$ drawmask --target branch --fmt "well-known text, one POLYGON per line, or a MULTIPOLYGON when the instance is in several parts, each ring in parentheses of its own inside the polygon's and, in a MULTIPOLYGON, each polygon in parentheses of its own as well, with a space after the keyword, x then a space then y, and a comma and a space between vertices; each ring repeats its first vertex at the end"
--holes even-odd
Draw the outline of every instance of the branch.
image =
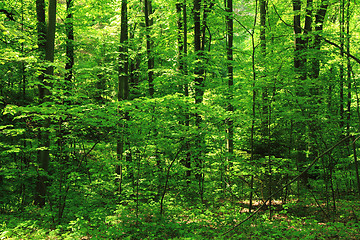
MULTIPOLYGON (((341 46, 340 46, 333 42, 329 40, 324 38, 323 36, 322 38, 323 40, 331 45, 332 45, 340 49, 341 49, 341 46)), ((344 53, 348 55, 349 57, 353 59, 358 63, 360 64, 360 59, 354 56, 346 51, 344 53)))
POLYGON ((182 144, 181 146, 174 157, 169 166, 167 170, 166 176, 166 180, 164 186, 164 188, 160 203, 160 215, 164 214, 163 213, 163 203, 164 199, 167 189, 168 182, 170 175, 170 170, 172 166, 177 159, 178 156, 182 150, 185 145, 186 144, 182 144))
MULTIPOLYGON (((233 20, 235 20, 245 31, 251 35, 253 35, 253 33, 244 25, 233 15, 232 18, 233 16, 233 20)), ((219 9, 225 12, 227 11, 221 7, 217 5, 216 5, 219 9)))
POLYGON ((14 21, 15 21, 14 17, 12 17, 16 14, 6 11, 8 10, 2 9, 0 9, 0 12, 4 13, 9 20, 14 21))
POLYGON ((325 151, 311 162, 311 163, 306 169, 277 191, 269 196, 261 206, 254 212, 245 219, 228 230, 223 234, 222 233, 223 236, 234 230, 236 228, 241 225, 245 222, 250 219, 258 213, 266 204, 266 203, 276 195, 278 194, 284 189, 289 186, 296 181, 310 169, 317 161, 325 155, 332 151, 332 150, 338 146, 342 143, 349 139, 354 137, 353 135, 349 135, 341 140, 325 151))

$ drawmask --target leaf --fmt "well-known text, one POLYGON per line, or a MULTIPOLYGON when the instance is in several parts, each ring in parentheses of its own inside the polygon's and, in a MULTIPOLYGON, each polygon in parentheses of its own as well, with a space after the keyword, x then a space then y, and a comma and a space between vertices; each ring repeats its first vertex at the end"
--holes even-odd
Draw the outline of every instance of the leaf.
POLYGON ((7 105, 6 105, 5 109, 4 107, 3 115, 8 115, 6 114, 14 115, 18 112, 17 111, 18 106, 9 104, 7 105))

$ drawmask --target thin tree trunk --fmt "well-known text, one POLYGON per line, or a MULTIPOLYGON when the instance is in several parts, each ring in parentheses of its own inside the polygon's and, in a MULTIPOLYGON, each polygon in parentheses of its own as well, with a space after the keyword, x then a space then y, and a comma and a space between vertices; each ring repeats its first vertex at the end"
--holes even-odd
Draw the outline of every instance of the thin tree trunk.
POLYGON ((353 149, 354 163, 355 167, 355 171, 357 183, 357 188, 358 196, 360 196, 360 181, 359 172, 357 156, 356 147, 356 140, 358 139, 355 139, 352 145, 353 149))
MULTIPOLYGON (((182 11, 183 5, 181 2, 177 2, 176 5, 176 9, 178 20, 177 18, 178 42, 178 72, 181 74, 183 74, 184 66, 184 62, 183 58, 184 54, 184 43, 183 36, 182 32, 184 31, 183 26, 183 20, 184 20, 182 15, 183 13, 182 11)), ((183 84, 179 84, 182 86, 183 86, 183 84)))
MULTIPOLYGON (((187 19, 186 0, 182 2, 177 2, 176 6, 178 17, 178 70, 182 80, 181 82, 181 86, 185 96, 189 96, 189 89, 187 81, 187 67, 186 63, 184 59, 187 55, 187 19)), ((186 178, 188 183, 190 183, 191 169, 191 161, 190 142, 188 141, 185 145, 186 151, 184 165, 187 169, 185 173, 186 178)), ((188 113, 185 113, 185 120, 184 125, 188 128, 190 125, 190 118, 188 113)))
MULTIPOLYGON (((261 129, 261 133, 262 139, 267 141, 262 141, 262 144, 267 144, 267 150, 265 154, 269 155, 268 156, 268 195, 271 196, 272 194, 272 163, 271 158, 270 135, 270 128, 269 124, 270 110, 270 103, 268 99, 268 85, 266 79, 267 79, 266 72, 263 72, 261 77, 264 81, 262 88, 262 112, 261 129)), ((260 0, 259 4, 260 12, 260 36, 261 56, 263 60, 265 66, 267 48, 266 35, 266 20, 267 16, 266 5, 267 4, 266 0, 260 0)), ((270 199, 269 204, 269 213, 271 219, 272 217, 272 199, 270 199)))
POLYGON ((66 44, 66 59, 65 72, 66 70, 65 77, 65 81, 66 86, 71 83, 73 76, 74 56, 74 34, 73 13, 73 0, 67 0, 66 3, 66 12, 67 12, 65 25, 66 37, 67 35, 66 44))
MULTIPOLYGON (((184 53, 184 57, 187 56, 187 51, 188 47, 187 40, 188 39, 187 34, 188 29, 187 26, 187 7, 186 0, 184 0, 183 5, 183 37, 184 47, 183 49, 184 53)), ((189 140, 186 144, 186 154, 185 167, 187 168, 186 173, 187 181, 188 185, 190 183, 191 171, 191 148, 189 140)), ((189 95, 189 88, 187 80, 187 78, 184 87, 184 93, 187 98, 189 95)), ((190 125, 190 118, 189 114, 186 114, 186 125, 189 129, 190 125)), ((187 64, 185 62, 184 64, 184 72, 185 76, 188 76, 187 64)))
MULTIPOLYGON (((340 99, 339 100, 339 105, 340 123, 339 121, 341 134, 343 133, 344 123, 344 67, 342 62, 340 62, 339 65, 339 91, 340 89, 339 95, 340 99)), ((340 55, 342 60, 344 56, 344 32, 345 26, 344 28, 345 23, 344 18, 345 18, 344 13, 345 12, 344 5, 344 1, 346 0, 340 0, 339 16, 340 18, 339 22, 340 32, 339 41, 340 39, 340 55)))
MULTIPOLYGON (((233 84, 234 86, 233 77, 233 21, 233 4, 232 0, 226 0, 226 9, 227 13, 226 17, 227 37, 227 66, 228 88, 228 103, 227 110, 232 115, 234 109, 232 104, 233 94, 233 84)), ((227 120, 227 155, 228 153, 227 160, 230 167, 232 163, 232 159, 234 152, 234 141, 233 137, 234 133, 232 116, 231 115, 227 120)))
MULTIPOLYGON (((195 104, 199 105, 203 102, 204 86, 204 77, 203 54, 203 49, 205 38, 202 34, 201 23, 201 13, 200 15, 201 7, 201 0, 194 0, 193 16, 194 20, 194 52, 196 56, 196 65, 194 70, 195 80, 194 78, 195 86, 195 104), (201 41, 203 37, 203 42, 201 41)), ((195 176, 199 183, 199 193, 202 200, 203 197, 203 188, 202 181, 203 177, 202 170, 203 141, 202 136, 197 136, 193 150, 193 152, 196 150, 194 158, 196 163, 196 171, 195 176)), ((202 120, 200 115, 196 113, 195 118, 195 123, 200 132, 201 124, 202 120)))
MULTIPOLYGON (((266 73, 264 69, 261 78, 265 80, 264 81, 262 88, 262 111, 261 130, 261 134, 263 139, 265 139, 267 135, 268 131, 268 113, 269 109, 268 92, 268 87, 266 73)), ((261 58, 263 59, 262 64, 265 65, 267 51, 266 32, 266 17, 267 19, 266 4, 267 4, 266 0, 260 0, 260 5, 259 3, 260 11, 260 40, 261 58)), ((268 148, 269 150, 269 145, 268 148)))
MULTIPOLYGON (((45 8, 45 4, 44 0, 36 0, 36 4, 37 22, 37 40, 39 57, 41 61, 44 61, 45 57, 46 49, 46 27, 45 8)), ((44 96, 45 89, 43 85, 44 83, 44 74, 42 71, 41 73, 38 78, 38 79, 40 83, 38 86, 39 90, 39 97, 41 100, 45 97, 44 96)))
POLYGON ((352 82, 351 75, 352 69, 350 56, 350 0, 348 0, 346 7, 346 41, 347 69, 348 94, 347 99, 347 126, 346 126, 348 136, 350 133, 350 129, 351 111, 351 95, 352 87, 351 80, 352 82))
MULTIPOLYGON (((22 60, 21 64, 22 80, 20 84, 20 91, 23 93, 21 94, 25 104, 26 94, 26 71, 25 64, 22 60)), ((21 3, 21 32, 24 33, 24 1, 22 0, 21 3)), ((21 46, 21 53, 24 54, 24 44, 22 41, 21 46)))
POLYGON ((148 62, 147 60, 148 66, 148 73, 149 93, 150 97, 153 97, 154 93, 154 82, 153 84, 154 76, 154 71, 153 73, 154 65, 154 55, 152 51, 152 48, 153 42, 150 35, 151 29, 153 22, 149 17, 153 12, 152 11, 152 4, 151 0, 144 0, 144 5, 145 5, 144 9, 145 15, 146 37, 146 42, 147 54, 148 62))
MULTIPOLYGON (((193 11, 194 23, 194 51, 196 55, 196 64, 194 72, 195 76, 195 103, 197 104, 202 103, 204 91, 204 78, 203 57, 201 35, 202 31, 201 30, 200 11, 201 7, 200 6, 201 0, 194 0, 194 7, 193 11)), ((197 116, 196 121, 198 122, 202 121, 198 118, 201 116, 197 116)))

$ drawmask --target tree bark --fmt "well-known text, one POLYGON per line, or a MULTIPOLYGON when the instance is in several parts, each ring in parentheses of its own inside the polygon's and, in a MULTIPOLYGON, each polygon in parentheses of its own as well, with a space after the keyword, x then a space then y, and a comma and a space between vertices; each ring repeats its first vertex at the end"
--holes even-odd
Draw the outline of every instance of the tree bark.
MULTIPOLYGON (((48 13, 48 27, 46 32, 45 28, 45 5, 43 0, 37 0, 36 5, 37 9, 38 29, 38 40, 40 52, 40 57, 44 56, 44 60, 50 64, 54 62, 54 48, 56 24, 56 0, 49 0, 48 13), (43 54, 45 52, 45 56, 43 54)), ((40 167, 39 172, 38 178, 36 184, 35 204, 41 207, 45 205, 46 188, 46 184, 48 168, 50 160, 49 150, 50 146, 49 131, 48 133, 47 129, 50 125, 50 120, 45 118, 43 126, 45 130, 39 133, 39 143, 42 150, 38 150, 38 162, 40 167)), ((54 69, 53 66, 48 66, 45 71, 44 75, 40 76, 40 80, 43 80, 39 88, 40 102, 47 101, 50 94, 49 88, 51 84, 48 78, 53 76, 54 69)))
POLYGON ((73 76, 74 56, 74 34, 73 13, 73 0, 67 0, 66 3, 66 12, 67 12, 65 25, 66 37, 67 35, 66 44, 66 59, 65 72, 66 70, 65 77, 65 86, 69 86, 71 83, 73 76))
MULTIPOLYGON (((344 127, 344 67, 342 61, 340 61, 339 64, 339 115, 339 121, 340 129, 341 133, 343 133, 344 127)), ((340 0, 339 17, 339 24, 340 36, 339 34, 340 42, 340 56, 342 60, 344 56, 344 38, 345 20, 344 22, 345 14, 344 16, 345 9, 344 0, 340 0)))
MULTIPOLYGON (((227 13, 226 18, 227 40, 227 66, 228 88, 228 103, 227 110, 230 115, 234 112, 234 108, 232 104, 233 94, 233 84, 234 86, 233 78, 234 74, 233 73, 233 0, 226 0, 226 9, 227 13)), ((228 156, 227 157, 228 165, 229 163, 231 167, 232 158, 234 153, 234 141, 233 137, 234 133, 232 115, 227 119, 227 144, 226 142, 228 156)))
POLYGON ((293 25, 295 37, 294 65, 295 70, 299 71, 300 70, 301 70, 303 65, 301 57, 300 57, 303 44, 301 37, 301 33, 302 33, 300 13, 301 9, 301 0, 294 0, 292 1, 293 5, 294 16, 293 25))
MULTIPOLYGON (((185 96, 189 96, 189 89, 187 81, 187 77, 188 73, 187 69, 187 65, 184 58, 187 56, 187 15, 186 0, 182 2, 177 2, 176 6, 178 17, 178 64, 179 62, 178 70, 182 80, 181 82, 181 86, 185 96)), ((185 156, 184 165, 186 167, 185 176, 187 180, 187 183, 190 183, 191 169, 191 160, 190 143, 188 140, 185 144, 185 148, 186 152, 185 156)), ((184 124, 188 129, 190 125, 190 118, 188 113, 185 113, 185 120, 184 124)))
POLYGON ((144 0, 144 5, 145 5, 144 9, 145 15, 146 37, 146 42, 147 54, 148 62, 147 60, 148 66, 148 73, 149 93, 150 97, 153 97, 154 93, 154 82, 153 84, 154 76, 154 71, 153 73, 154 65, 154 56, 152 50, 153 41, 152 40, 150 35, 151 29, 153 22, 149 17, 153 12, 152 11, 152 4, 151 0, 144 0))
MULTIPOLYGON (((121 7, 121 31, 120 35, 119 58, 118 86, 118 101, 127 100, 129 97, 129 76, 128 69, 129 71, 128 56, 128 31, 127 8, 127 0, 122 0, 121 7)), ((118 175, 118 191, 120 195, 122 191, 122 182, 123 170, 122 159, 124 149, 125 141, 124 130, 126 127, 124 124, 120 126, 118 130, 120 135, 117 141, 117 157, 118 163, 116 166, 116 172, 118 175)), ((125 119, 128 120, 128 115, 125 111, 125 119)))
POLYGON ((352 67, 350 57, 350 15, 350 0, 348 0, 346 8, 346 45, 347 73, 348 90, 347 103, 347 126, 346 126, 348 136, 350 133, 350 129, 351 111, 351 107, 352 85, 351 81, 352 81, 351 77, 352 67))
MULTIPOLYGON (((203 53, 203 49, 205 37, 204 33, 201 27, 201 0, 194 0, 193 3, 194 34, 194 52, 196 59, 195 67, 194 72, 195 77, 194 81, 195 85, 194 87, 195 95, 195 103, 197 106, 201 104, 203 100, 204 90, 204 76, 203 53)), ((202 170, 204 145, 203 141, 203 137, 200 135, 196 137, 195 141, 195 146, 193 147, 194 159, 196 166, 196 170, 195 177, 198 181, 199 185, 199 192, 201 200, 203 200, 203 175, 202 170)), ((195 116, 195 123, 199 132, 201 131, 201 124, 202 120, 200 114, 196 113, 195 116)), ((203 24, 205 23, 203 18, 203 24)))
MULTIPOLYGON (((44 62, 46 50, 46 27, 45 8, 45 4, 44 0, 36 0, 36 4, 37 22, 37 39, 38 49, 39 59, 44 62)), ((40 83, 38 86, 39 92, 39 97, 41 100, 45 97, 44 96, 45 89, 43 85, 44 83, 44 72, 42 71, 38 78, 38 79, 40 83)))
POLYGON ((196 56, 196 64, 194 72, 195 76, 195 103, 197 104, 202 102, 203 95, 204 91, 204 70, 202 64, 202 57, 203 57, 201 36, 202 30, 201 32, 200 10, 200 6, 201 0, 194 0, 193 19, 194 17, 194 52, 196 56))

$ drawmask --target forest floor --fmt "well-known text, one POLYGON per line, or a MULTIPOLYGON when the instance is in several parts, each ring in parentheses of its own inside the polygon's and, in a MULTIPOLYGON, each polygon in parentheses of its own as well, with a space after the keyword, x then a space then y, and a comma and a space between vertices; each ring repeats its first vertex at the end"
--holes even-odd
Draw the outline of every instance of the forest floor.
POLYGON ((51 223, 50 218, 45 211, 34 208, 25 210, 21 213, 9 212, 3 212, 0 216, 0 240, 11 239, 79 239, 83 240, 92 239, 360 239, 360 203, 358 199, 338 200, 335 205, 336 211, 333 204, 326 205, 314 201, 294 202, 284 205, 273 203, 272 219, 269 219, 269 209, 259 211, 256 215, 239 226, 232 228, 250 215, 244 211, 245 202, 235 202, 223 201, 217 206, 200 206, 196 208, 184 207, 166 208, 166 217, 157 217, 153 207, 148 205, 138 210, 137 217, 132 206, 124 206, 117 210, 114 215, 101 215, 101 208, 97 217, 92 218, 80 216, 76 219, 64 224, 55 225, 51 223))

